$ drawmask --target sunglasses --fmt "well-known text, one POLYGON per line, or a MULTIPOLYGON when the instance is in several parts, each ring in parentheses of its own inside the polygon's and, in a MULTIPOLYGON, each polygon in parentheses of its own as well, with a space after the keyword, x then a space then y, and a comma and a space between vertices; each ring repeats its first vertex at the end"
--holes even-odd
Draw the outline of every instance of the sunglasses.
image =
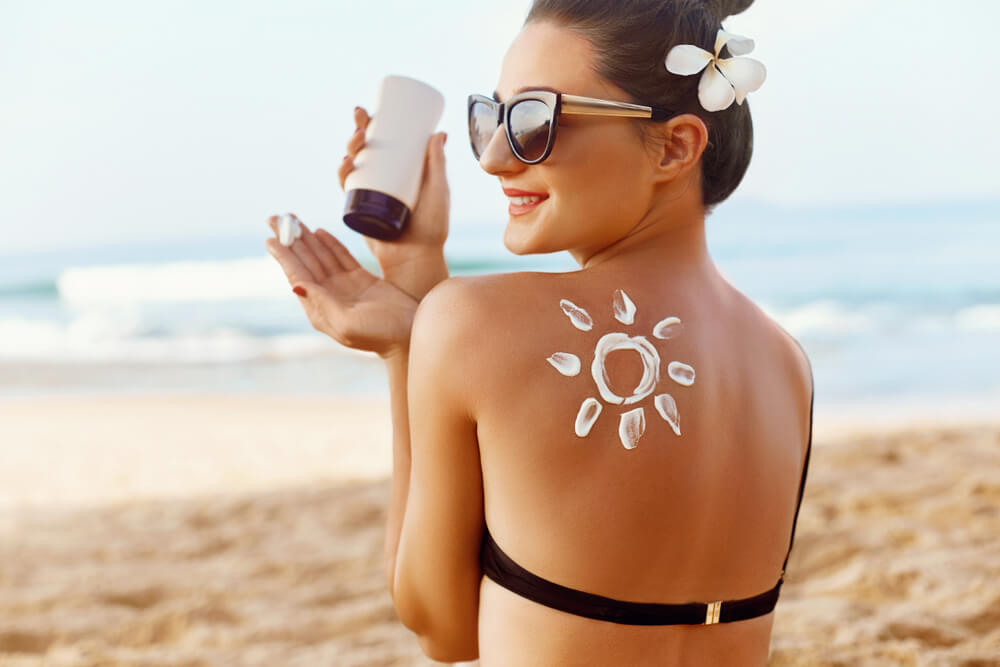
POLYGON ((505 102, 498 102, 492 98, 474 94, 468 97, 468 122, 472 150, 478 162, 499 125, 503 123, 510 148, 517 159, 528 164, 538 164, 551 155, 560 114, 615 116, 664 121, 675 115, 672 111, 660 108, 572 95, 546 90, 531 90, 518 93, 505 102))

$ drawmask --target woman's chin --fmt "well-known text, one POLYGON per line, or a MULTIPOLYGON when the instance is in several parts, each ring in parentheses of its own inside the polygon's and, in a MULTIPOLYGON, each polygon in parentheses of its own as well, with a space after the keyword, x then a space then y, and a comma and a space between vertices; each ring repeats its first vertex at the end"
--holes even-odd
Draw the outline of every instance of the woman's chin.
POLYGON ((539 248, 537 244, 536 240, 532 239, 530 234, 522 233, 526 230, 521 230, 513 231, 511 226, 517 223, 516 222, 509 222, 504 232, 503 241, 505 247, 512 253, 519 256, 542 253, 546 251, 539 248))

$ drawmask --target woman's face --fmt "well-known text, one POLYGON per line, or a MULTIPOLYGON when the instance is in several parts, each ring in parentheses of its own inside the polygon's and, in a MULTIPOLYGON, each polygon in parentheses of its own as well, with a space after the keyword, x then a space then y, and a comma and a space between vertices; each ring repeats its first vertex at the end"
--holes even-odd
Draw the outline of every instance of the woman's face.
MULTIPOLYGON (((517 255, 570 250, 579 262, 616 241, 635 227, 649 210, 653 191, 651 177, 656 158, 645 148, 633 124, 642 121, 623 117, 562 115, 558 120, 556 139, 550 156, 540 164, 530 165, 521 162, 512 154, 501 125, 479 159, 482 169, 498 177, 502 188, 547 195, 547 200, 518 216, 517 206, 512 204, 503 244, 517 255)), ((549 87, 558 92, 619 101, 632 102, 624 91, 598 78, 590 68, 593 57, 591 44, 577 33, 546 21, 525 25, 505 55, 497 89, 498 101, 504 101, 522 89, 549 87)))

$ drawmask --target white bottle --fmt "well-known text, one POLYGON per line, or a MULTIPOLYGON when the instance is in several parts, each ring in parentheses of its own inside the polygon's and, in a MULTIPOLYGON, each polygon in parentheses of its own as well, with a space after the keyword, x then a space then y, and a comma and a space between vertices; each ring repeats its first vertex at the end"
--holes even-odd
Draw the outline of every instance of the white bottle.
POLYGON ((403 232, 416 202, 420 187, 427 144, 443 113, 444 99, 442 94, 427 84, 408 77, 388 75, 379 84, 375 111, 365 133, 365 146, 354 159, 354 167, 345 180, 346 199, 343 218, 346 225, 363 234, 383 240, 394 240, 403 232))

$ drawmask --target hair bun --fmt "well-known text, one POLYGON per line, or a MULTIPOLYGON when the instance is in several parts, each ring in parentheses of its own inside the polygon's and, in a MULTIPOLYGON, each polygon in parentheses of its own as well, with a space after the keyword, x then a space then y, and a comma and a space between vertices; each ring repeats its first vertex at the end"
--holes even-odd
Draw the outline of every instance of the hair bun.
POLYGON ((753 0, 707 0, 707 4, 712 11, 716 14, 720 23, 730 16, 741 13, 747 9, 753 4, 753 0))

